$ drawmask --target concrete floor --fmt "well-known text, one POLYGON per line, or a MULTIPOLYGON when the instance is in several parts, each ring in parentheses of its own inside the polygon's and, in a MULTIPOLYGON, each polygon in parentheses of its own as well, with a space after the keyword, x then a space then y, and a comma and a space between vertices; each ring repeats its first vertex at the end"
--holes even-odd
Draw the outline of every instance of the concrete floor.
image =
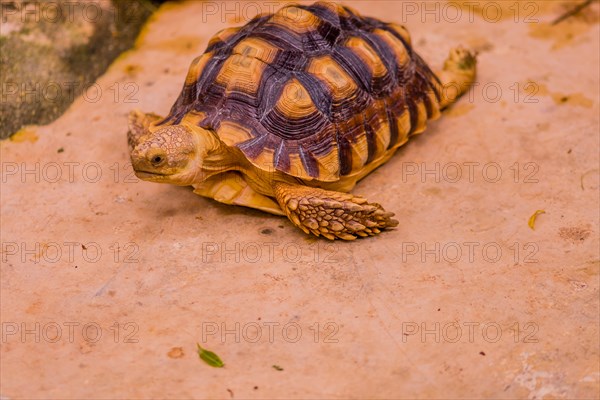
POLYGON ((11 141, 2 141, 1 399, 192 398, 598 398, 599 394, 599 66, 598 2, 579 15, 551 27, 549 23, 575 2, 477 3, 478 7, 458 7, 442 3, 379 1, 351 3, 362 13, 407 24, 418 52, 434 67, 440 65, 450 47, 460 43, 479 49, 479 86, 382 167, 359 184, 355 191, 397 213, 400 227, 374 238, 349 243, 309 239, 285 219, 200 198, 186 188, 140 182, 131 174, 125 138, 127 114, 133 108, 165 114, 177 96, 191 60, 202 52, 212 33, 273 7, 276 2, 167 4, 151 19, 136 48, 120 57, 105 75, 55 123, 22 131, 11 141), (196 343, 220 355, 226 367, 213 369, 198 358, 196 343), (527 220, 537 210, 544 210, 531 230, 527 220))

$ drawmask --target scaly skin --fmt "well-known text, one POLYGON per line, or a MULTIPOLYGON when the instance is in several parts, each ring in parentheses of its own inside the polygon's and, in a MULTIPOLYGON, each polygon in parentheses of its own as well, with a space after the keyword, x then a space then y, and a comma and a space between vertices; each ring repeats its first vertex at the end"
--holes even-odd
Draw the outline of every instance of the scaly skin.
POLYGON ((162 118, 156 114, 150 113, 145 114, 137 110, 135 110, 130 113, 129 118, 129 122, 128 143, 130 154, 137 144, 141 142, 142 137, 148 133, 148 129, 152 123, 156 122, 162 118))
MULTIPOLYGON (((157 127, 153 124, 161 118, 156 115, 134 111, 130 114, 128 138, 132 163, 137 176, 143 180, 180 185, 194 185, 196 193, 225 203, 255 208, 278 215, 285 214, 291 222, 306 233, 324 237, 331 240, 340 239, 349 240, 379 234, 382 230, 398 225, 398 221, 391 218, 394 214, 386 211, 377 203, 370 203, 364 198, 347 193, 361 179, 392 156, 396 149, 391 149, 379 160, 367 165, 356 174, 342 177, 337 182, 304 181, 278 171, 264 171, 252 165, 238 149, 229 147, 219 140, 216 134, 190 123, 183 122, 179 125, 157 127)), ((441 84, 439 88, 441 92, 440 107, 445 108, 467 91, 475 79, 476 67, 475 55, 459 47, 452 50, 441 71, 437 73, 441 84)))
POLYGON ((442 84, 441 91, 441 108, 443 109, 455 102, 463 94, 468 90, 474 81, 476 76, 476 54, 473 53, 461 47, 458 47, 451 50, 448 57, 445 62, 442 70, 436 73, 442 84))
POLYGON ((331 240, 337 239, 353 240, 359 237, 372 236, 379 233, 386 228, 397 226, 399 221, 390 218, 395 214, 386 211, 377 203, 368 203, 367 199, 350 194, 305 186, 278 182, 274 183, 276 199, 292 223, 308 234, 312 233, 317 236, 323 236, 331 240))

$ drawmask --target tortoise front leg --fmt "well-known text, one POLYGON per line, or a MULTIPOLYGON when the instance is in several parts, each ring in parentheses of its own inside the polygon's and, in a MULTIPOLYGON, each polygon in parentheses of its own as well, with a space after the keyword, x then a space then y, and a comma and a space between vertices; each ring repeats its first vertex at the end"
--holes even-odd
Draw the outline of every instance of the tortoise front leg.
POLYGON ((148 129, 150 125, 155 122, 163 118, 153 113, 144 113, 138 110, 133 110, 129 113, 128 120, 128 126, 129 130, 127 135, 128 139, 128 143, 130 152, 136 147, 142 137, 148 133, 148 129))
POLYGON ((372 236, 379 233, 384 229, 398 225, 398 221, 390 218, 395 214, 385 211, 378 203, 370 203, 365 199, 351 194, 292 184, 278 182, 274 185, 276 199, 290 220, 307 234, 321 235, 331 240, 338 239, 353 240, 359 237, 372 236))
POLYGON ((219 202, 226 204, 242 206, 256 209, 273 214, 283 216, 284 214, 277 203, 272 199, 257 192, 249 186, 242 175, 234 171, 229 171, 211 177, 199 184, 194 185, 194 193, 206 197, 211 198, 219 202))

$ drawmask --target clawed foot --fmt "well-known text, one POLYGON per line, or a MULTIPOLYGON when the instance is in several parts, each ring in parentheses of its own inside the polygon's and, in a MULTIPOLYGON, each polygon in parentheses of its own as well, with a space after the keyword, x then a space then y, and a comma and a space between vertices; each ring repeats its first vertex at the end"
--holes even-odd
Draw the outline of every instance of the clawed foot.
POLYGON ((475 79, 476 75, 477 54, 460 46, 451 50, 442 70, 437 74, 441 84, 440 90, 441 92, 440 107, 444 108, 455 102, 461 95, 468 91, 475 79))
POLYGON ((370 203, 364 198, 350 194, 297 185, 293 185, 285 183, 277 183, 275 187, 277 199, 281 207, 292 222, 306 233, 325 237, 331 240, 337 239, 352 240, 361 237, 376 235, 386 228, 397 226, 399 221, 390 218, 395 214, 385 211, 378 203, 370 203))
POLYGON ((161 119, 161 117, 155 114, 151 113, 144 113, 138 110, 133 110, 129 113, 128 120, 128 124, 129 128, 127 136, 128 138, 128 143, 130 154, 140 141, 140 140, 144 135, 148 134, 148 129, 152 123, 154 123, 161 119))

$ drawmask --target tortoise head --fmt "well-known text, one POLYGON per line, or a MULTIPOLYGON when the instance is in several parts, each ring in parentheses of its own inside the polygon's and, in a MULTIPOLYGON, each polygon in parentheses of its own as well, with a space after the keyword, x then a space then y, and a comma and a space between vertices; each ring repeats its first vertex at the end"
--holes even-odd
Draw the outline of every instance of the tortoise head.
POLYGON ((180 185, 188 185, 201 182, 205 179, 204 166, 206 159, 219 148, 219 141, 212 132, 199 127, 187 125, 170 125, 172 126, 157 127, 140 137, 131 151, 131 160, 136 176, 142 180, 180 185))

